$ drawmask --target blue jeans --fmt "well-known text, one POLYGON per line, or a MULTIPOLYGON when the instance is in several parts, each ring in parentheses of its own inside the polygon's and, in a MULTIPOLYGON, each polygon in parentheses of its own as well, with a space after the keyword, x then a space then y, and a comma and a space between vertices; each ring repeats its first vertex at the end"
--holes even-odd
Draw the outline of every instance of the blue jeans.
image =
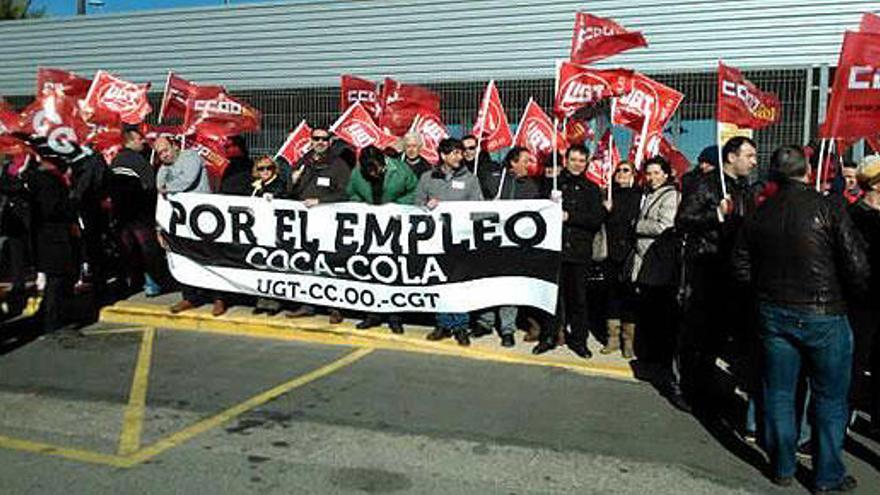
POLYGON ((437 325, 440 328, 451 331, 458 330, 467 330, 470 321, 468 313, 437 313, 436 317, 437 325))
POLYGON ((795 407, 796 389, 802 361, 805 365, 806 374, 812 396, 814 417, 813 422, 812 449, 816 488, 832 487, 841 482, 846 473, 842 460, 842 451, 848 417, 848 398, 853 348, 852 331, 845 315, 821 315, 763 302, 759 307, 762 323, 761 338, 765 366, 763 380, 763 389, 765 401, 765 443, 775 476, 793 476, 796 468, 795 454, 797 435, 795 407))

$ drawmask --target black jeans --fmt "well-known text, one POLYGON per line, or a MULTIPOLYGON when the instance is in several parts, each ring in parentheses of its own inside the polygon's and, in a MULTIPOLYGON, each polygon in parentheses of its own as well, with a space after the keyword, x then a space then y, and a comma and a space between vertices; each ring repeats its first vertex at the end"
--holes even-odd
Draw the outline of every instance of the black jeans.
POLYGON ((547 343, 555 343, 558 329, 570 327, 570 331, 567 335, 566 341, 572 345, 586 344, 588 333, 587 282, 588 265, 584 263, 575 263, 563 262, 560 270, 559 287, 559 294, 555 322, 551 325, 542 326, 540 340, 547 343))
POLYGON ((73 277, 69 275, 48 273, 46 275, 46 284, 39 310, 39 312, 42 316, 42 328, 45 333, 51 333, 63 327, 65 319, 65 307, 66 301, 70 300, 73 292, 73 277))

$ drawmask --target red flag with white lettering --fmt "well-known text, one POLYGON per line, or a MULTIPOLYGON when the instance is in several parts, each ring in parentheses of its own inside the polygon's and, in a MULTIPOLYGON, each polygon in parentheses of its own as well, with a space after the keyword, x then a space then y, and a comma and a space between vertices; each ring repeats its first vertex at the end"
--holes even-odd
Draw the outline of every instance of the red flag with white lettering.
MULTIPOLYGON (((52 147, 67 150, 66 142, 84 143, 90 134, 91 130, 83 118, 76 100, 72 98, 55 94, 50 94, 39 97, 21 112, 19 119, 19 127, 22 132, 31 136, 46 137, 52 147)), ((72 150, 60 152, 69 154, 72 150)))
POLYGON ((202 96, 206 93, 213 95, 227 92, 224 87, 217 85, 209 85, 201 86, 184 79, 169 71, 167 78, 159 113, 158 118, 159 123, 163 122, 167 119, 186 119, 187 100, 196 93, 196 89, 203 88, 202 96))
MULTIPOLYGON (((554 134, 553 121, 531 97, 519 122, 514 140, 514 145, 528 149, 535 158, 539 160, 552 155, 554 134)), ((557 150, 563 152, 568 148, 568 144, 563 133, 557 133, 557 150)))
POLYGON ((825 123, 820 128, 820 137, 862 138, 880 133, 880 34, 856 32, 846 32, 842 46, 825 123))
POLYGON ((611 129, 607 129, 599 141, 596 151, 592 156, 585 172, 585 177, 601 188, 607 187, 613 170, 617 167, 621 160, 619 152, 616 146, 613 142, 611 129))
POLYGON ((228 95, 222 87, 216 86, 196 86, 191 92, 187 102, 184 126, 188 134, 195 131, 195 127, 206 122, 223 125, 226 129, 225 135, 233 135, 260 130, 261 114, 258 110, 246 103, 228 95))
POLYGON ((147 93, 151 83, 141 84, 132 83, 113 76, 102 70, 98 70, 84 101, 84 111, 89 121, 97 123, 112 123, 118 119, 127 124, 136 124, 141 122, 152 110, 147 98, 147 93))
POLYGON ((441 100, 438 94, 422 86, 417 85, 400 83, 387 77, 383 84, 381 94, 381 114, 378 120, 379 125, 395 136, 400 136, 406 133, 417 116, 434 116, 439 122, 441 115, 441 100))
POLYGON ((633 48, 649 46, 641 32, 628 31, 612 20, 596 16, 583 12, 577 12, 574 27, 570 55, 571 62, 578 64, 589 64, 633 48))
POLYGON ((565 121, 562 134, 568 143, 572 143, 583 144, 587 141, 591 141, 595 139, 595 133, 587 120, 582 119, 575 117, 571 117, 565 121))
POLYGON ((513 136, 494 80, 487 85, 472 132, 481 143, 482 149, 491 152, 513 145, 513 136))
POLYGON ((620 69, 604 70, 593 69, 562 61, 558 68, 556 94, 554 109, 556 115, 560 118, 570 117, 581 108, 595 104, 607 98, 624 95, 631 90, 633 71, 620 69))
POLYGON ((329 130, 358 150, 362 149, 368 146, 375 146, 380 149, 391 147, 397 142, 397 138, 386 133, 377 126, 368 112, 360 102, 356 102, 331 126, 329 130))
POLYGON ((37 72, 37 82, 36 95, 38 96, 52 93, 59 94, 77 99, 84 99, 86 96, 92 83, 92 80, 84 78, 66 70, 53 68, 44 68, 40 67, 37 72))
POLYGON ((417 133, 421 138, 423 145, 420 154, 426 160, 432 164, 436 164, 439 160, 438 146, 441 140, 450 137, 446 128, 438 116, 429 114, 427 115, 419 115, 414 119, 409 132, 417 133))
POLYGON ((358 77, 350 75, 341 75, 340 113, 344 113, 351 105, 359 101, 364 107, 374 118, 378 118, 380 114, 380 103, 378 85, 371 81, 358 77))
POLYGON ((284 143, 275 155, 275 159, 281 157, 285 159, 292 167, 297 165, 300 160, 311 148, 311 136, 312 130, 304 119, 298 125, 288 136, 284 143))
POLYGON ((756 129, 761 129, 778 121, 781 111, 781 105, 778 97, 773 93, 762 91, 749 81, 743 77, 739 70, 725 65, 719 61, 718 74, 717 101, 717 121, 734 124, 741 128, 756 129))
POLYGON ((218 127, 214 124, 209 124, 202 126, 201 131, 189 136, 185 142, 187 149, 195 150, 203 159, 213 188, 217 188, 225 170, 229 164, 225 151, 225 147, 227 136, 222 134, 224 128, 218 127))
POLYGON ((617 125, 623 125, 640 132, 645 116, 649 114, 649 134, 661 131, 677 109, 684 97, 681 93, 650 78, 640 73, 635 73, 632 79, 632 86, 631 91, 617 99, 612 116, 612 124, 617 125))

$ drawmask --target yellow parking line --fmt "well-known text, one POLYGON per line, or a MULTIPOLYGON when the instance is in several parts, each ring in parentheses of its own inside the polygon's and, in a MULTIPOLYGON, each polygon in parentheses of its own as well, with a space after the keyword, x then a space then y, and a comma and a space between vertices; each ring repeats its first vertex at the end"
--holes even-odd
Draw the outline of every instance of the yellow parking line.
POLYGON ((106 465, 123 468, 133 466, 131 460, 122 457, 83 450, 52 445, 45 443, 8 437, 0 435, 0 448, 4 448, 40 454, 60 457, 83 462, 106 465))
POLYGON ((153 345, 156 332, 155 328, 147 328, 143 333, 129 397, 129 401, 124 414, 122 431, 120 436, 118 452, 121 456, 133 453, 139 448, 142 434, 146 403, 146 398, 153 345))
POLYGON ((129 328, 106 329, 102 330, 89 330, 81 331, 81 335, 88 336, 110 335, 117 334, 140 333, 146 331, 146 327, 131 327, 129 328))
POLYGON ((274 399, 288 392, 339 370, 354 363, 372 352, 373 348, 360 348, 336 361, 259 394, 241 403, 158 441, 130 455, 126 458, 132 465, 143 462, 181 444, 234 418, 250 410, 274 399))

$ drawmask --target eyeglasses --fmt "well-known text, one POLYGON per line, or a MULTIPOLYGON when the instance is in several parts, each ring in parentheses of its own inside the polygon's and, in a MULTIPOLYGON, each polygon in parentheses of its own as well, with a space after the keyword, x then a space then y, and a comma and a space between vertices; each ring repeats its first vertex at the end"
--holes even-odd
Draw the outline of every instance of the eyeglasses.
POLYGON ((617 169, 617 172, 620 173, 630 173, 633 171, 630 169, 625 168, 624 168, 617 169))
POLYGON ((274 170, 274 167, 268 166, 258 166, 260 167, 256 167, 256 170, 261 172, 264 171, 274 170))
POLYGON ((472 151, 476 150, 476 146, 471 146, 467 147, 467 146, 463 148, 465 151, 472 151))
POLYGON ((327 136, 313 136, 310 138, 314 141, 329 141, 331 137, 327 136))

